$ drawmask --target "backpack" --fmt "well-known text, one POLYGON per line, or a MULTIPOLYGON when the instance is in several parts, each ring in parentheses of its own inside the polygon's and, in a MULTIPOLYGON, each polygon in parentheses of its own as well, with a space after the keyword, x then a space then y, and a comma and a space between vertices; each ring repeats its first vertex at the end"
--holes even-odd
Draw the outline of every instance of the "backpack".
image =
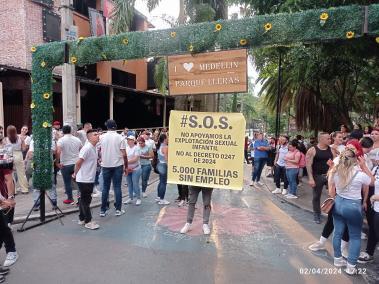
POLYGON ((300 152, 301 158, 300 156, 299 164, 299 168, 304 168, 306 166, 306 162, 305 155, 304 153, 300 152))

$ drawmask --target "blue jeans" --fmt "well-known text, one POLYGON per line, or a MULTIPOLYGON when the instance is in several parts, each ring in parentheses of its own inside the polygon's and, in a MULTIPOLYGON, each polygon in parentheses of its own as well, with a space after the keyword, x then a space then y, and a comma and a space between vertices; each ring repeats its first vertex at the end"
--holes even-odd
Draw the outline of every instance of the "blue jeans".
POLYGON ((133 199, 133 192, 138 200, 139 198, 140 200, 140 188, 139 183, 142 171, 141 168, 137 170, 135 170, 131 173, 129 173, 126 177, 128 186, 129 198, 132 199, 133 199))
POLYGON ((142 192, 145 192, 147 187, 151 171, 152 167, 151 168, 151 164, 147 164, 149 165, 141 165, 142 171, 142 192))
POLYGON ((298 177, 299 169, 297 168, 288 168, 290 169, 286 169, 286 176, 288 181, 289 187, 289 193, 296 196, 297 192, 297 175, 298 177))
POLYGON ((259 182, 260 180, 261 174, 264 167, 267 161, 267 158, 254 158, 254 169, 252 177, 252 181, 256 181, 259 182))
POLYGON ((121 185, 123 173, 123 165, 116 167, 104 167, 102 168, 103 180, 104 186, 102 192, 102 197, 101 212, 105 212, 108 208, 108 198, 111 182, 113 183, 113 186, 115 198, 115 209, 117 210, 121 210, 122 200, 122 196, 121 185))
POLYGON ((72 200, 73 200, 73 196, 72 191, 73 191, 72 186, 72 175, 74 172, 74 171, 75 164, 70 165, 62 166, 61 171, 64 183, 65 190, 66 196, 67 194, 67 199, 72 200))
POLYGON ((157 190, 158 192, 158 197, 162 200, 164 199, 166 190, 167 182, 167 163, 158 163, 157 168, 157 169, 159 173, 159 182, 157 190))
POLYGON ((341 240, 346 226, 347 226, 349 235, 349 254, 347 260, 349 264, 356 265, 358 258, 360 254, 361 242, 361 233, 363 221, 362 209, 361 200, 356 200, 346 199, 337 195, 334 206, 333 211, 334 232, 333 241, 334 255, 337 259, 342 256, 341 251, 341 240))

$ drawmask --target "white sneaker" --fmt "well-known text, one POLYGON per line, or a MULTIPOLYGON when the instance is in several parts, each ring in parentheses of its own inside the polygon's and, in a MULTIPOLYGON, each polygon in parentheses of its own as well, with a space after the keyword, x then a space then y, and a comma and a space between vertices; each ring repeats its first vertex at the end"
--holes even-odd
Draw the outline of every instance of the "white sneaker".
POLYGON ((182 229, 180 231, 181 234, 185 234, 189 231, 191 230, 191 225, 190 223, 186 223, 182 229))
POLYGON ((159 202, 160 200, 159 196, 158 198, 157 196, 155 199, 155 202, 159 202))
POLYGON ((356 265, 352 265, 347 262, 346 267, 344 270, 348 275, 353 275, 357 274, 357 270, 356 265))
POLYGON ((125 214, 125 210, 121 209, 122 210, 116 210, 115 212, 115 216, 120 216, 124 214, 125 214))
POLYGON ((148 197, 145 191, 144 193, 143 191, 142 196, 143 198, 147 198, 148 197))
POLYGON ((287 194, 285 197, 285 198, 290 199, 297 199, 298 197, 292 194, 287 194))
POLYGON ((78 220, 78 225, 85 225, 85 221, 83 220, 84 221, 78 220))
POLYGON ((347 263, 345 259, 342 258, 344 257, 340 257, 338 258, 334 257, 334 266, 338 267, 342 267, 347 265, 347 263))
POLYGON ((137 199, 135 205, 137 206, 141 205, 141 199, 137 199))
POLYGON ((312 244, 308 247, 311 251, 315 251, 324 250, 326 249, 324 244, 323 244, 319 241, 316 242, 312 244))
POLYGON ((95 230, 99 228, 100 227, 96 222, 92 221, 88 223, 87 223, 83 226, 86 226, 84 227, 91 230, 95 230))
POLYGON ((254 181, 251 181, 250 184, 250 186, 254 186, 254 181))
POLYGON ((287 195, 288 193, 289 192, 285 189, 282 190, 282 195, 287 195))
POLYGON ((367 239, 367 235, 363 232, 361 232, 361 240, 366 240, 367 239))
POLYGON ((274 194, 280 194, 281 193, 281 189, 279 188, 277 188, 273 191, 271 192, 274 194))
POLYGON ((358 263, 360 263, 364 264, 368 262, 370 262, 374 260, 373 256, 371 256, 366 252, 361 252, 358 259, 358 263))
POLYGON ((185 202, 186 201, 182 200, 178 203, 178 207, 182 207, 185 203, 185 202))
POLYGON ((159 201, 158 204, 161 205, 168 205, 171 203, 168 201, 163 199, 159 201))
POLYGON ((129 198, 125 201, 124 200, 124 204, 131 204, 133 201, 133 199, 129 198))
POLYGON ((265 184, 261 182, 257 182, 257 183, 259 186, 263 186, 265 184))
POLYGON ((209 235, 210 233, 210 229, 208 224, 203 224, 203 231, 204 235, 209 235))
POLYGON ((12 265, 18 260, 19 256, 17 252, 11 252, 7 253, 7 255, 3 265, 4 267, 8 267, 12 265))

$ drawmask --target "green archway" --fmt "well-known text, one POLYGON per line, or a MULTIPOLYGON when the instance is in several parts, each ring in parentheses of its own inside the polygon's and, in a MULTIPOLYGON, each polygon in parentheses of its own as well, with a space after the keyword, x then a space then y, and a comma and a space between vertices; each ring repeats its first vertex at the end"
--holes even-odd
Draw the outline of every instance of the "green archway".
MULTIPOLYGON (((274 46, 293 45, 299 43, 306 43, 352 39, 364 36, 370 36, 379 43, 379 4, 367 6, 349 6, 326 9, 308 10, 301 13, 266 15, 240 20, 232 20, 202 23, 194 25, 183 26, 173 29, 139 32, 133 32, 104 37, 82 38, 74 42, 68 42, 69 48, 69 63, 80 65, 92 64, 101 61, 134 59, 185 53, 196 53, 210 51, 217 49, 223 50, 264 46, 274 46)), ((32 48, 33 55, 32 72, 32 113, 33 135, 35 143, 34 162, 34 187, 44 190, 51 187, 51 175, 52 161, 50 156, 51 138, 51 125, 53 109, 52 102, 52 68, 64 64, 65 52, 65 42, 54 42, 48 44, 32 48)))

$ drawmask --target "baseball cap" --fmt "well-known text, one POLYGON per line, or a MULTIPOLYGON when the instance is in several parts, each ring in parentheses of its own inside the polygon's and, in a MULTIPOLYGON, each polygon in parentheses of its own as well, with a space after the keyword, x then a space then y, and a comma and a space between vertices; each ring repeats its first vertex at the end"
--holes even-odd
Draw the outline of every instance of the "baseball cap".
POLYGON ((130 140, 134 140, 135 141, 136 140, 135 136, 131 135, 130 135, 126 137, 128 138, 126 139, 130 140))

